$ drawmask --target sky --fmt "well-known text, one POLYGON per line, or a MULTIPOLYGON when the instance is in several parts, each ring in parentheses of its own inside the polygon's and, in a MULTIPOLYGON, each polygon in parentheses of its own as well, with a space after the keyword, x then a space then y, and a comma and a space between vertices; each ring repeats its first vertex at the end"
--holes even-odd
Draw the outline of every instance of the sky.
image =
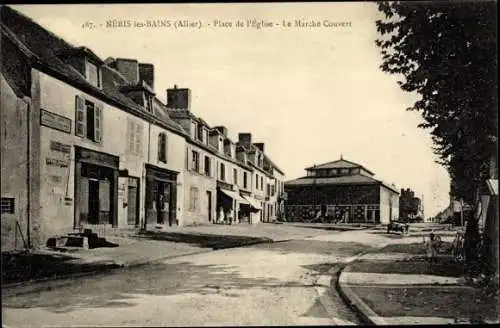
POLYGON ((435 162, 429 131, 416 127, 422 121, 420 113, 406 110, 419 96, 401 91, 396 77, 380 71, 381 56, 373 41, 378 37, 374 20, 381 18, 374 3, 341 2, 337 3, 153 4, 145 5, 117 4, 95 5, 22 5, 12 6, 73 45, 88 47, 104 60, 109 57, 132 58, 144 63, 153 63, 155 68, 155 91, 159 99, 166 102, 166 89, 174 86, 191 88, 192 97, 191 110, 212 126, 226 126, 231 139, 236 142, 238 133, 252 133, 252 141, 265 143, 265 152, 286 175, 286 181, 305 176, 306 167, 343 158, 361 164, 373 172, 376 178, 400 188, 410 188, 424 200, 425 217, 435 215, 449 204, 449 176, 445 169, 435 162), (146 21, 162 21, 162 26, 148 27, 146 21), (310 23, 296 25, 296 20, 310 23))

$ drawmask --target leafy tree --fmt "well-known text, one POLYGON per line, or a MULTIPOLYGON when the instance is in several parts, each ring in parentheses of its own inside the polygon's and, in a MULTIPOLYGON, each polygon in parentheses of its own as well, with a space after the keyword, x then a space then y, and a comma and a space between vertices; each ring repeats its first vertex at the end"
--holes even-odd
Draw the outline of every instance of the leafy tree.
POLYGON ((472 1, 392 2, 382 1, 377 3, 378 9, 386 18, 375 21, 380 37, 376 42, 381 51, 383 62, 380 68, 386 72, 397 75, 402 78, 398 82, 402 90, 417 93, 422 97, 409 109, 420 111, 425 122, 418 127, 429 129, 435 146, 434 151, 439 157, 438 161, 447 168, 452 180, 451 191, 453 195, 468 202, 473 202, 483 173, 487 172, 491 153, 496 150, 497 123, 496 90, 497 81, 496 40, 496 1, 472 1))

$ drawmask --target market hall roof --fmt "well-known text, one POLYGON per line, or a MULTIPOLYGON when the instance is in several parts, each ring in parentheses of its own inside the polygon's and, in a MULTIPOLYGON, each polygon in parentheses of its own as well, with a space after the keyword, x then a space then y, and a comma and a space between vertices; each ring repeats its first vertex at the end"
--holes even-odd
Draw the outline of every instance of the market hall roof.
POLYGON ((341 159, 321 164, 312 166, 305 169, 307 171, 311 171, 321 169, 333 169, 352 168, 361 168, 371 174, 374 175, 374 173, 367 169, 362 165, 341 158, 341 159))
POLYGON ((355 185, 378 184, 382 185, 387 188, 399 194, 399 191, 394 187, 388 185, 381 181, 365 175, 357 174, 359 175, 350 175, 334 177, 304 177, 289 181, 285 182, 285 186, 290 187, 298 186, 319 185, 346 185, 350 184, 355 185))

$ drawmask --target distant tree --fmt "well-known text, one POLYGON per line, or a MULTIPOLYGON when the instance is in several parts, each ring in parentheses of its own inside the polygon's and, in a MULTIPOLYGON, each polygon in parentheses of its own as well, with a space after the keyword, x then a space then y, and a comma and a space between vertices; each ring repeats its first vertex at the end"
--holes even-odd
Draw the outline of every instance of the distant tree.
POLYGON ((380 37, 375 43, 381 50, 383 62, 380 68, 386 72, 397 75, 401 78, 398 83, 403 91, 415 92, 421 96, 410 109, 420 111, 425 122, 418 126, 429 129, 435 146, 434 151, 439 157, 438 162, 446 167, 452 180, 451 193, 458 198, 462 198, 467 202, 473 202, 483 172, 487 172, 491 151, 496 151, 497 133, 497 94, 496 25, 497 6, 495 1, 472 1, 392 2, 382 1, 377 3, 378 9, 386 17, 382 20, 377 20, 376 24, 380 37))

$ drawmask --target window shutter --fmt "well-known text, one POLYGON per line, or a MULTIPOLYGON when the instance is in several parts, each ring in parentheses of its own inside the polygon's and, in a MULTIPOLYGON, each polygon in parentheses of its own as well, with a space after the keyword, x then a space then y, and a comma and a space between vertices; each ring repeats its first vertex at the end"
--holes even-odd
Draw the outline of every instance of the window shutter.
POLYGON ((134 126, 133 122, 129 120, 128 122, 127 129, 128 147, 128 151, 130 152, 134 152, 135 143, 134 139, 135 140, 134 136, 135 136, 134 126))
POLYGON ((168 138, 166 133, 164 133, 163 140, 163 148, 162 146, 164 157, 164 162, 167 163, 168 161, 168 138))
POLYGON ((165 133, 160 133, 158 139, 158 160, 167 163, 166 148, 167 137, 165 133))
POLYGON ((77 136, 84 137, 86 136, 86 117, 85 102, 83 98, 77 95, 76 94, 75 101, 75 106, 76 110, 75 115, 75 133, 77 136))
POLYGON ((143 128, 141 124, 136 124, 136 128, 135 145, 135 150, 138 155, 140 155, 142 152, 142 147, 141 149, 142 143, 142 136, 143 128))
POLYGON ((103 114, 103 110, 102 104, 97 104, 94 108, 94 141, 100 143, 102 142, 102 137, 103 127, 102 129, 103 122, 102 118, 103 114))

